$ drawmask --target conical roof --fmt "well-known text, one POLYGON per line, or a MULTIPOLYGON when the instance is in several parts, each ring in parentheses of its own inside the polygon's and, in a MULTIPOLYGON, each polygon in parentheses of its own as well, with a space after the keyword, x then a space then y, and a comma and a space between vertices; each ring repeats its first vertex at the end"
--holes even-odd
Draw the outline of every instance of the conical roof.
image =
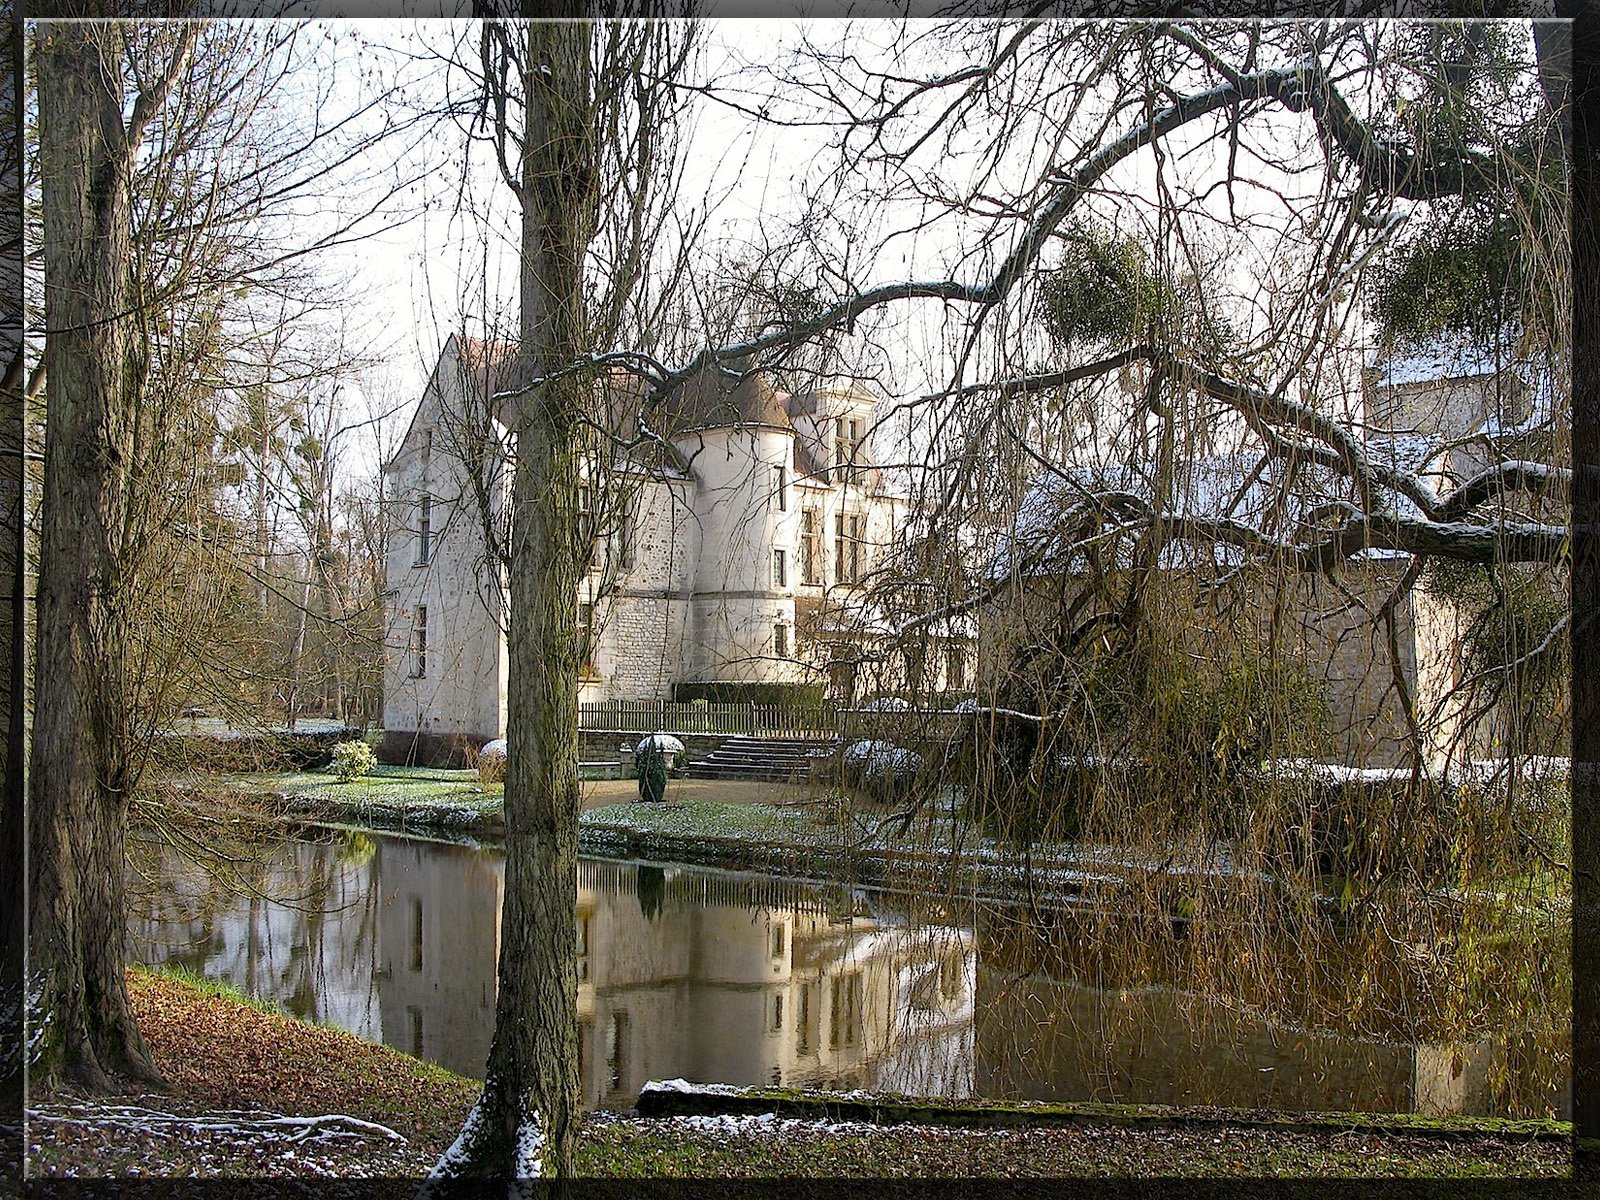
POLYGON ((740 371, 740 366, 720 366, 713 364, 690 378, 668 398, 666 408, 673 427, 679 430, 756 424, 792 428, 788 407, 788 396, 777 389, 758 371, 740 371))

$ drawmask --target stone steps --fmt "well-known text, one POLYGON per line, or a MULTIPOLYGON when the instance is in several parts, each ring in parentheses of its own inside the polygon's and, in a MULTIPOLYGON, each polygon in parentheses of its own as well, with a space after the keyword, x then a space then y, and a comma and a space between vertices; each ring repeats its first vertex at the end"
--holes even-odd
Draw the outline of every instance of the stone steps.
POLYGON ((746 779, 768 781, 794 781, 806 779, 810 773, 810 753, 831 748, 835 743, 826 739, 772 738, 738 736, 730 738, 704 759, 691 763, 686 773, 691 778, 718 779, 746 779))

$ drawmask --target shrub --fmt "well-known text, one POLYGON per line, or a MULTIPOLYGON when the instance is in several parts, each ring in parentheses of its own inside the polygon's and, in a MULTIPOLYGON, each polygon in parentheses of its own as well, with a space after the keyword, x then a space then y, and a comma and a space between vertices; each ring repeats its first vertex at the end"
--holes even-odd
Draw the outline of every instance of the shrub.
POLYGON ((816 708, 822 705, 824 698, 824 685, 820 683, 744 682, 684 682, 674 686, 674 702, 691 703, 702 700, 712 703, 729 703, 785 706, 795 708, 816 708))
POLYGON ((505 739, 495 739, 486 743, 476 751, 476 764, 480 786, 486 787, 504 781, 508 757, 507 750, 507 743, 505 739))
POLYGON ((348 782, 356 778, 365 776, 371 773, 377 765, 377 759, 371 747, 364 741, 344 741, 334 747, 330 768, 341 782, 348 782))

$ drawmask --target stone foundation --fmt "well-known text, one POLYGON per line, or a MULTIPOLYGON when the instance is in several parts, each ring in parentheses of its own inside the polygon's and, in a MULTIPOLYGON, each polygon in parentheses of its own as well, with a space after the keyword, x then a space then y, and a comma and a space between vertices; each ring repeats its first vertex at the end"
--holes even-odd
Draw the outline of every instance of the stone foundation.
POLYGON ((442 734, 402 730, 388 730, 376 752, 380 762, 389 765, 424 766, 443 768, 461 768, 467 766, 467 753, 490 741, 492 737, 458 733, 442 734))

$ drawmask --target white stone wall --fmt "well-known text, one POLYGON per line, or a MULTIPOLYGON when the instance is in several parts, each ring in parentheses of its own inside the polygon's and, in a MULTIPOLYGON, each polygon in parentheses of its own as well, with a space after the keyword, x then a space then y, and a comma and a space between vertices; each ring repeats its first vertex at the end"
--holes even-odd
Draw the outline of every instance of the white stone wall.
POLYGON ((695 568, 687 666, 690 678, 702 680, 794 681, 798 667, 775 656, 774 627, 779 623, 793 629, 794 572, 799 518, 794 485, 793 433, 773 427, 706 429, 681 440, 695 476, 695 514, 701 529, 701 548, 695 568), (780 583, 774 575, 774 550, 785 554, 785 579, 780 583), (780 465, 788 476, 782 504, 776 491, 780 465))
MULTIPOLYGON (((389 594, 386 615, 385 728, 392 734, 404 731, 480 742, 504 735, 505 658, 501 630, 502 589, 487 576, 481 520, 476 502, 463 493, 460 463, 450 454, 450 412, 458 389, 453 340, 441 359, 401 449, 387 467, 387 492, 405 519, 389 542, 386 566, 389 594), (422 495, 431 496, 431 553, 427 564, 418 564, 422 495), (415 627, 419 605, 427 609, 427 652, 424 675, 416 675, 415 627)), ((503 481, 495 492, 503 505, 503 481)))
POLYGON ((1467 724, 1467 696, 1457 691, 1462 675, 1463 644, 1468 624, 1467 615, 1458 603, 1421 585, 1413 591, 1413 605, 1416 616, 1418 669, 1417 710, 1427 736, 1429 766, 1438 769, 1462 766, 1472 758, 1486 757, 1490 749, 1488 728, 1471 729, 1467 724))

